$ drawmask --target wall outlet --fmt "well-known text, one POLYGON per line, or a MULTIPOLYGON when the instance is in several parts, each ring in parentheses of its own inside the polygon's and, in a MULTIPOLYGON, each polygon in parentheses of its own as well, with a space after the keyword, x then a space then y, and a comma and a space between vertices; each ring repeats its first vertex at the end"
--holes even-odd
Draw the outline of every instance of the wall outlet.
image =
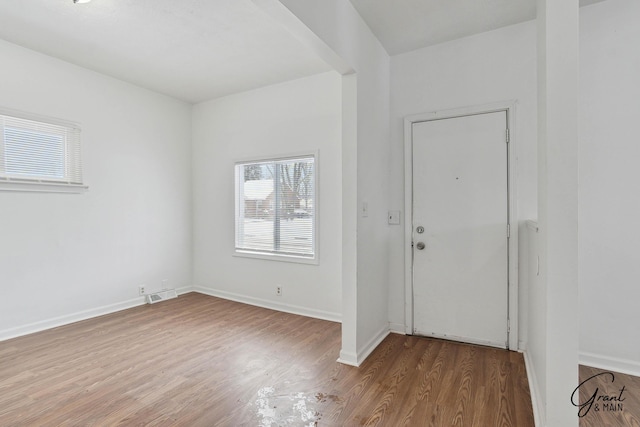
POLYGON ((282 286, 277 286, 276 289, 276 295, 278 296, 282 296, 282 286))
POLYGON ((169 289, 168 284, 168 279, 165 279, 161 280, 161 289, 166 290, 164 289, 169 289))
POLYGON ((146 293, 146 289, 145 285, 140 285, 138 289, 139 293, 139 295, 145 295, 146 293))

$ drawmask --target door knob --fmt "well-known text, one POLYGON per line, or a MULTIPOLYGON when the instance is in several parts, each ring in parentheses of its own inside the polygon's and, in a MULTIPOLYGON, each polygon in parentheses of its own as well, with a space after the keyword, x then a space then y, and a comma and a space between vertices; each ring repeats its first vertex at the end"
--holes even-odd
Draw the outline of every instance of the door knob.
POLYGON ((416 244, 416 248, 419 250, 423 250, 425 247, 425 243, 421 242, 419 242, 416 244))

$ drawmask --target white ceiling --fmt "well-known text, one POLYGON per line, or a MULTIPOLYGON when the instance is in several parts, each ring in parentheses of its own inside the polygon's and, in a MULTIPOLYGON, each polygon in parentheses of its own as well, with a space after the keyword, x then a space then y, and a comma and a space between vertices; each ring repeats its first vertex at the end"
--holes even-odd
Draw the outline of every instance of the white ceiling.
POLYGON ((128 82, 192 103, 310 75, 329 70, 329 66, 249 0, 95 0, 87 4, 74 4, 72 0, 1 0, 0 5, 0 38, 25 47, 128 82))
MULTIPOLYGON (((329 66, 250 0, 95 0, 87 4, 74 4, 72 0, 0 0, 0 38, 25 47, 128 82, 192 103, 298 78, 330 70, 329 66)), ((535 18, 535 0, 350 0, 391 55, 498 28, 535 18)), ((602 0, 582 0, 581 3, 593 3, 602 0)))
MULTIPOLYGON (((536 15, 536 0, 351 0, 351 2, 380 41, 390 55, 394 55, 464 37, 535 19, 536 15)), ((603 0, 580 0, 582 6, 603 0)))

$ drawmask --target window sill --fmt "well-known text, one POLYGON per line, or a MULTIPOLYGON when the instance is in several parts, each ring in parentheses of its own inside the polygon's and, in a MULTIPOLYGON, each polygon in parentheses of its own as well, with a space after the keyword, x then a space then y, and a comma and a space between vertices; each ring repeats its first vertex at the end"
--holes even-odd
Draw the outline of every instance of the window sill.
POLYGON ((291 255, 275 254, 271 254, 260 252, 255 252, 243 250, 235 250, 233 256, 237 257, 246 258, 250 258, 267 260, 284 262, 304 264, 317 265, 319 264, 317 255, 313 258, 291 255))
POLYGON ((75 184, 34 182, 24 181, 0 180, 0 191, 25 192, 57 193, 67 193, 80 194, 86 192, 89 186, 75 184))

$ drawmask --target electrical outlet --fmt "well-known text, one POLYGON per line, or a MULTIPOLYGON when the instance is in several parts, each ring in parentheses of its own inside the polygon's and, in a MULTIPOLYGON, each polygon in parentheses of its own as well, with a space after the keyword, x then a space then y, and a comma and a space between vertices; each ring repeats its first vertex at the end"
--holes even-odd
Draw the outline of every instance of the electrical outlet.
POLYGON ((276 289, 276 295, 278 296, 282 296, 282 286, 277 286, 276 289))
POLYGON ((146 293, 145 285, 140 285, 139 288, 139 295, 145 295, 146 293))
POLYGON ((168 279, 163 279, 161 282, 161 289, 166 290, 164 289, 169 289, 168 286, 168 279))

